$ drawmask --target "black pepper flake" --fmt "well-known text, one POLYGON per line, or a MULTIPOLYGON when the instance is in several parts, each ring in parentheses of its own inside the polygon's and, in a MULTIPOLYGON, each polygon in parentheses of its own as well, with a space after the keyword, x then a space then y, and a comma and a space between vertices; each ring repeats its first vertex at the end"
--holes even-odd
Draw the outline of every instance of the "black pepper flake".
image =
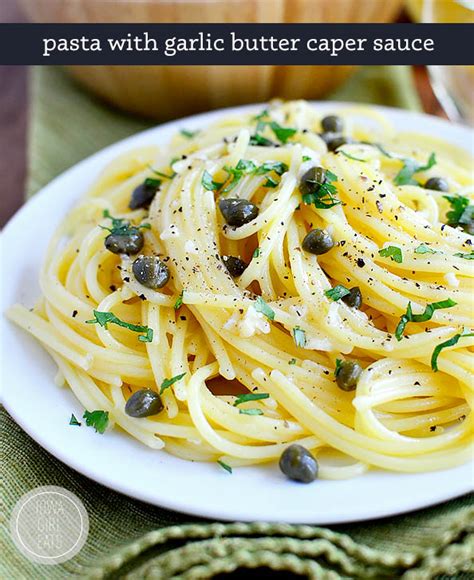
POLYGON ((415 381, 414 384, 414 386, 420 386, 420 382, 419 381, 415 381))
POLYGON ((139 297, 142 301, 146 301, 147 299, 145 295, 144 294, 140 294, 139 297))
POLYGON ((430 426, 430 432, 434 432, 436 430, 436 426, 430 426))
POLYGON ((188 320, 186 318, 186 316, 182 315, 181 317, 180 315, 180 320, 184 321, 188 320))
POLYGON ((383 207, 382 203, 378 200, 376 200, 376 206, 379 213, 382 214, 383 212, 383 207))
POLYGON ((358 267, 363 268, 365 265, 365 261, 361 258, 359 258, 358 257, 357 262, 358 267))
POLYGON ((128 277, 124 277, 124 281, 128 283, 130 282, 130 278, 127 276, 128 277))
POLYGON ((116 286, 112 284, 112 285, 109 286, 109 289, 113 292, 117 291, 116 290, 116 286))
POLYGON ((72 317, 75 318, 77 316, 78 312, 79 311, 75 310, 72 312, 72 317))

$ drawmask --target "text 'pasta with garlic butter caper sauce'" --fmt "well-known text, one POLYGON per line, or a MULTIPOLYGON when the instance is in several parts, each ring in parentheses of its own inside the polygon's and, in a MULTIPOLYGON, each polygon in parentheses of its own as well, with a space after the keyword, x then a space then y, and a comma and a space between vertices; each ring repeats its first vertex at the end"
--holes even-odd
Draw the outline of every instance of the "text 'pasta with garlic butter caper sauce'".
MULTIPOLYGON (((369 108, 343 108, 325 116, 305 102, 271 103, 265 110, 226 117, 194 132, 185 128, 165 147, 145 147, 116 158, 63 223, 52 240, 40 276, 42 296, 32 310, 16 304, 7 315, 41 342, 58 365, 58 382, 69 386, 84 408, 84 423, 102 434, 115 425, 152 449, 163 449, 184 459, 210 462, 230 473, 240 466, 274 461, 289 478, 304 482, 353 477, 375 467, 405 473, 449 468, 467 461, 472 453, 473 239, 474 230, 472 160, 468 153, 431 136, 397 132, 384 115, 369 108)), ((70 428, 78 428, 83 422, 72 415, 70 428)))

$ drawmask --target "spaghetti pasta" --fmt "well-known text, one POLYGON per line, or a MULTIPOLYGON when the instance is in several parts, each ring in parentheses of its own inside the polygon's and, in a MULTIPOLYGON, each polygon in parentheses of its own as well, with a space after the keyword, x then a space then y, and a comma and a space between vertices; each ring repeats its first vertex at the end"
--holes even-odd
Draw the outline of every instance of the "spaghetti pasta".
POLYGON ((40 340, 58 365, 58 381, 67 383, 86 410, 106 410, 111 422, 152 449, 162 449, 189 460, 216 461, 235 467, 277 460, 290 443, 300 443, 320 459, 320 476, 334 479, 354 476, 374 467, 403 472, 443 469, 467 461, 472 453, 472 349, 474 345, 472 289, 472 161, 466 153, 430 136, 397 133, 386 117, 369 108, 341 109, 344 136, 321 135, 321 115, 306 102, 271 103, 263 113, 229 116, 198 132, 178 134, 166 148, 148 147, 127 153, 110 164, 76 209, 66 218, 52 239, 40 276, 42 296, 33 310, 15 304, 8 312, 10 319, 40 340), (150 416, 130 416, 126 411, 127 399, 146 388, 161 398, 163 410, 150 416), (160 257, 160 287, 145 283, 150 271, 136 271, 138 255, 160 257), (153 198, 149 209, 145 203, 129 204, 133 192, 153 198), (426 180, 441 175, 447 186, 429 189, 426 180), (134 237, 143 247, 115 247, 134 237), (353 373, 344 383, 341 367, 353 373))

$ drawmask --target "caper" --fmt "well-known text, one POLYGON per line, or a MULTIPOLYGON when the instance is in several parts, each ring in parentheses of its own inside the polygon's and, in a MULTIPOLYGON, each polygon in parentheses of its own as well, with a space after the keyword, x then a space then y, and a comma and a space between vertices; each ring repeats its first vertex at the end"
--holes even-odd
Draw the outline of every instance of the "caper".
POLYGON ((223 261, 230 275, 234 278, 240 276, 244 272, 248 265, 248 264, 241 259, 237 257, 231 256, 223 256, 223 261))
POLYGON ((424 188, 427 189, 444 192, 449 192, 449 185, 446 179, 439 177, 431 177, 424 183, 424 188))
POLYGON ((328 115, 322 119, 321 124, 322 128, 324 132, 335 132, 340 133, 343 131, 344 125, 342 118, 338 116, 334 115, 328 115))
POLYGON ((303 175, 300 180, 299 189, 302 195, 310 194, 316 191, 326 180, 326 171, 322 167, 318 167, 314 166, 307 170, 303 175))
POLYGON ((149 207, 155 196, 159 188, 160 180, 152 180, 148 179, 141 184, 136 187, 132 193, 131 198, 129 204, 129 208, 133 210, 143 208, 145 209, 149 207))
POLYGON ((349 290, 349 294, 348 294, 342 298, 342 301, 349 306, 358 309, 361 307, 362 301, 362 295, 359 287, 354 287, 349 290))
POLYGON ((239 227, 251 221, 257 217, 259 210, 257 206, 245 199, 233 198, 228 198, 226 199, 221 199, 219 203, 219 207, 222 214, 228 225, 239 227))
POLYGON ((318 462, 310 452, 303 446, 296 444, 292 444, 284 450, 280 458, 279 465, 280 469, 288 478, 305 483, 309 483, 315 480, 318 474, 318 462))
POLYGON ((302 245, 303 249, 308 252, 314 254, 319 255, 324 254, 333 248, 334 242, 331 236, 327 231, 319 229, 313 229, 307 234, 303 240, 302 245))
POLYGON ((336 372, 336 382, 339 387, 340 388, 345 391, 351 391, 356 389, 357 383, 359 379, 362 372, 362 367, 358 363, 351 361, 343 361, 340 366, 336 372))
POLYGON ((106 248, 110 251, 116 254, 120 254, 133 255, 139 253, 144 244, 144 238, 142 233, 137 229, 131 229, 125 234, 120 234, 110 233, 105 239, 104 243, 106 248))
POLYGON ((156 256, 149 256, 141 255, 133 262, 132 269, 134 275, 137 281, 144 286, 153 289, 162 288, 169 281, 170 275, 168 267, 156 256))
POLYGON ((327 132, 320 134, 320 136, 326 144, 329 151, 334 151, 343 145, 347 144, 351 144, 355 142, 351 137, 345 136, 340 133, 334 132, 327 132))
POLYGON ((160 413, 164 407, 162 400, 159 394, 150 389, 142 389, 132 394, 127 401, 125 407, 125 413, 131 417, 140 418, 146 417, 160 413))

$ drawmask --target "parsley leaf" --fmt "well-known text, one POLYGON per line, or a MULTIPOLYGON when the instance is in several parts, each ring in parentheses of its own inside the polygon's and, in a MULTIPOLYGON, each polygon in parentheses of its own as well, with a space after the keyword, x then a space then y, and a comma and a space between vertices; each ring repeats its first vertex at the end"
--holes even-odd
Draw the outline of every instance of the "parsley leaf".
POLYGON ((432 353, 431 362, 431 367, 434 372, 438 371, 438 367, 437 363, 439 355, 443 349, 457 344, 460 338, 465 337, 469 337, 474 336, 474 333, 463 333, 461 334, 456 334, 450 339, 436 346, 432 353))
POLYGON ((270 395, 267 393, 245 393, 247 394, 242 394, 237 397, 234 403, 234 406, 238 406, 240 404, 250 401, 254 401, 259 400, 268 399, 270 395))
POLYGON ((251 160, 240 159, 236 166, 237 170, 247 174, 250 173, 254 172, 257 168, 253 161, 249 161, 251 160))
POLYGON ((462 258, 468 260, 474 260, 474 251, 469 252, 471 253, 455 253, 454 256, 462 258))
POLYGON ((292 360, 291 358, 289 362, 288 360, 288 364, 291 365, 295 365, 297 362, 298 361, 294 358, 292 358, 292 360))
POLYGON ((267 178, 263 186, 267 188, 275 188, 278 186, 278 182, 271 177, 267 177, 267 178))
POLYGON ((230 466, 221 460, 217 460, 217 464, 218 464, 226 471, 231 474, 232 474, 233 471, 231 466, 230 466))
POLYGON ((361 162, 367 162, 367 160, 356 157, 350 154, 343 150, 338 150, 337 153, 340 153, 349 159, 361 162))
POLYGON ((270 320, 273 321, 275 317, 275 314, 273 310, 266 302, 261 296, 258 296, 254 304, 254 307, 256 311, 261 313, 270 320))
POLYGON ((231 177, 230 181, 223 190, 223 193, 227 193, 233 189, 244 175, 254 172, 256 169, 256 165, 252 161, 241 159, 237 164, 235 168, 230 167, 226 166, 225 169, 228 175, 227 181, 231 177))
POLYGON ((88 324, 98 324, 102 327, 107 328, 107 324, 112 323, 138 333, 146 333, 143 335, 141 334, 138 338, 139 341, 144 342, 151 342, 153 339, 153 330, 147 326, 136 325, 123 321, 111 312, 104 312, 93 310, 94 319, 85 321, 88 324))
POLYGON ((256 133, 250 137, 249 144, 253 146, 273 146, 274 144, 272 141, 256 133))
MULTIPOLYGON (((174 172, 170 175, 161 172, 155 169, 149 164, 148 165, 149 168, 154 174, 167 179, 172 179, 176 176, 176 172, 174 172)), ((175 159, 170 162, 171 167, 173 163, 179 159, 175 159)))
POLYGON ((85 420, 87 426, 95 427, 95 432, 103 434, 108 426, 109 420, 109 415, 108 411, 99 410, 95 410, 90 412, 85 410, 83 417, 85 420))
POLYGON ((403 258, 402 251, 399 247, 395 246, 389 246, 387 247, 382 249, 378 252, 381 257, 389 257, 394 261, 397 263, 401 263, 403 262, 403 258))
POLYGON ((253 409, 239 409, 239 414, 251 415, 252 416, 263 415, 263 411, 261 409, 255 408, 251 408, 253 409))
POLYGON ((294 128, 287 128, 283 127, 276 122, 274 120, 268 124, 279 141, 280 141, 285 145, 290 137, 291 138, 298 130, 294 128))
POLYGON ((182 290, 180 294, 178 296, 175 302, 174 307, 175 310, 178 310, 182 305, 183 304, 184 290, 182 290))
POLYGON ((152 227, 148 223, 137 226, 132 225, 129 221, 122 218, 117 218, 113 217, 107 209, 103 211, 103 217, 112 220, 112 227, 110 228, 103 226, 98 226, 110 232, 110 234, 128 236, 138 232, 140 228, 145 229, 149 229, 152 227))
POLYGON ((271 171, 274 171, 278 175, 282 175, 288 171, 288 165, 282 162, 265 162, 255 170, 255 175, 261 175, 271 171))
POLYGON ((395 335, 399 342, 402 338, 403 333, 408 322, 424 322, 431 319, 435 310, 450 308, 456 305, 457 303, 451 299, 448 299, 443 301, 427 304, 423 313, 416 315, 412 313, 411 302, 408 303, 406 311, 402 316, 396 328, 395 335))
POLYGON ((313 188, 310 193, 304 193, 302 196, 303 202, 308 205, 313 204, 318 209, 327 209, 335 206, 341 204, 341 201, 336 198, 337 189, 333 182, 338 181, 338 177, 330 171, 326 169, 323 183, 316 181, 306 180, 306 185, 312 184, 313 188))
POLYGON ((256 247, 253 253, 252 258, 256 258, 260 256, 260 247, 256 247))
POLYGON ((181 129, 180 132, 181 135, 189 139, 193 138, 195 135, 199 133, 199 131, 198 130, 194 131, 187 130, 185 129, 181 129))
POLYGON ((333 288, 329 290, 326 290, 325 293, 326 297, 327 297, 333 301, 337 301, 351 293, 350 292, 350 290, 349 290, 345 287, 342 285, 338 284, 333 288))
POLYGON ((297 326, 292 329, 293 338, 295 342, 296 346, 304 348, 306 344, 306 335, 305 331, 298 326, 297 326))
POLYGON ((423 243, 421 244, 413 251, 417 254, 433 254, 437 253, 437 252, 425 244, 423 243))
POLYGON ((161 181, 161 180, 153 178, 146 178, 144 181, 145 188, 146 187, 159 188, 162 182, 161 181))
POLYGON ((303 162, 310 161, 312 158, 310 156, 304 155, 302 159, 303 162))
POLYGON ((203 175, 201 181, 202 184, 205 189, 211 191, 216 191, 220 189, 224 183, 222 182, 218 182, 214 181, 212 177, 208 171, 204 169, 203 175))
POLYGON ((166 389, 170 387, 175 383, 183 378, 186 374, 186 372, 181 374, 180 374, 173 377, 169 379, 165 378, 162 383, 160 387, 160 393, 159 391, 160 396, 166 389))
POLYGON ((393 182, 397 185, 420 185, 417 181, 413 179, 413 175, 419 172, 428 170, 437 163, 434 151, 430 156, 427 163, 424 166, 414 159, 408 158, 402 159, 403 163, 402 167, 395 177, 393 182))
POLYGON ((69 425, 77 426, 81 426, 81 422, 78 421, 74 414, 71 414, 71 419, 70 417, 69 425))
POLYGON ((453 227, 456 227, 461 224, 466 224, 473 220, 474 214, 474 205, 469 205, 469 199, 463 196, 458 195, 454 196, 443 196, 449 203, 452 209, 446 213, 447 220, 447 224, 453 227))
POLYGON ((342 362, 343 362, 341 359, 337 358, 334 372, 334 375, 336 378, 342 366, 342 362))

